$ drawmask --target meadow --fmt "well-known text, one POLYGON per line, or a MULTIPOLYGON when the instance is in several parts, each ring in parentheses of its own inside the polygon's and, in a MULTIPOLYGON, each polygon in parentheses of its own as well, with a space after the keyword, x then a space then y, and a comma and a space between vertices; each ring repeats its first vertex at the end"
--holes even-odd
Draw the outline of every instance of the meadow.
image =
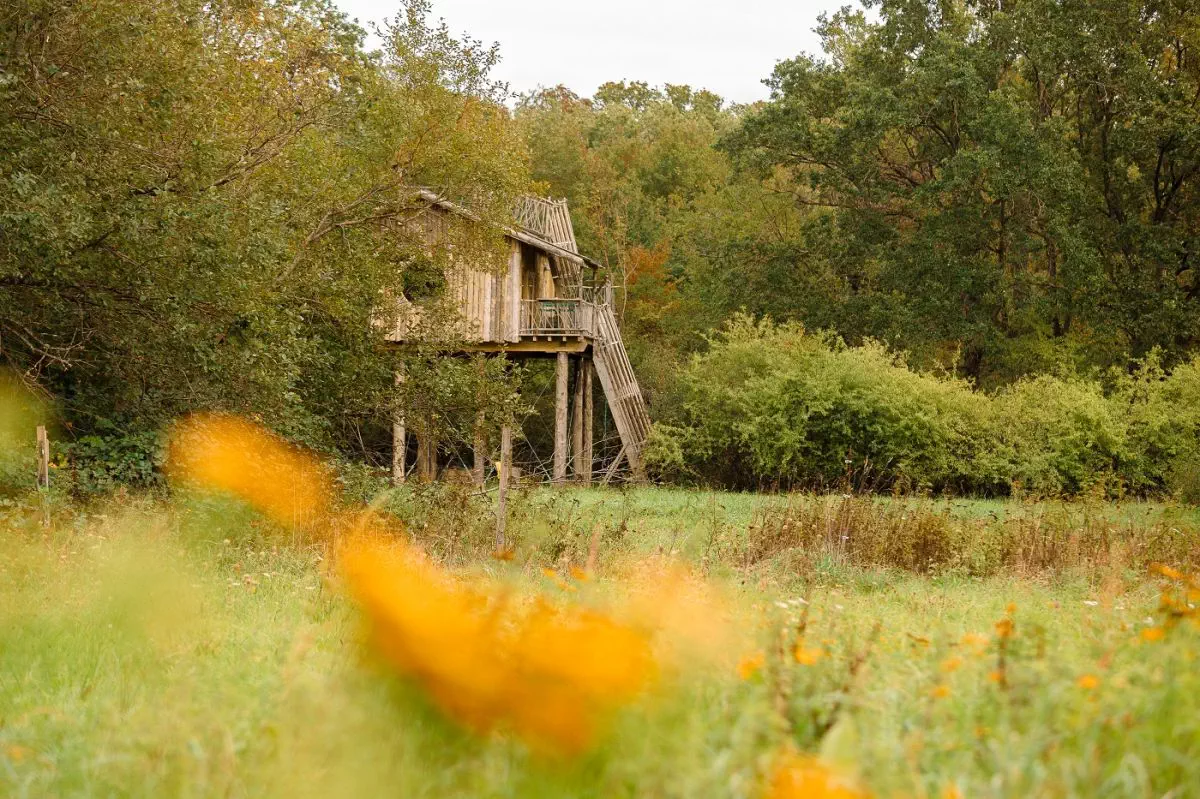
MULTIPOLYGON (((486 585, 539 607, 588 608, 630 627, 654 627, 655 669, 644 685, 582 712, 596 722, 575 747, 537 733, 518 707, 483 727, 439 697, 426 672, 405 672, 376 646, 337 553, 326 544, 299 539, 243 501, 185 492, 172 501, 132 496, 58 509, 49 532, 16 505, 8 508, 0 568, 0 789, 5 796, 906 796, 1191 796, 1200 784, 1200 691, 1188 569, 1198 526, 1193 510, 1153 503, 1021 503, 737 494, 646 488, 625 490, 523 489, 511 504, 512 549, 498 558, 491 550, 491 500, 457 487, 414 487, 376 497, 383 516, 405 520, 402 534, 457 586, 486 585), (1030 545, 1034 528, 1077 540, 1052 556, 1030 545), (933 559, 913 562, 910 547, 879 547, 877 539, 906 535, 924 542, 933 559), (988 548, 1012 535, 1024 542, 1002 556, 988 548), (634 595, 651 600, 653 619, 632 612, 634 595), (938 534, 959 543, 929 549, 938 534)), ((539 648, 583 669, 607 656, 572 646, 539 648)), ((452 639, 446 652, 472 651, 473 641, 452 639)), ((537 685, 524 708, 541 708, 537 685)), ((451 619, 438 634, 458 635, 451 619)))

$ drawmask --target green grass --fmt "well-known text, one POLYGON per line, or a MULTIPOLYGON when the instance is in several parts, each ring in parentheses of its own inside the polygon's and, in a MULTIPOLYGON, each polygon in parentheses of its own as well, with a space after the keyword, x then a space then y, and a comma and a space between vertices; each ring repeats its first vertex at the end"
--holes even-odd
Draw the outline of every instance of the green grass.
MULTIPOLYGON (((1154 643, 1139 634, 1156 623, 1160 584, 1124 566, 981 579, 951 571, 927 575, 854 564, 825 551, 808 553, 803 570, 783 556, 745 565, 728 554, 770 506, 819 500, 639 488, 633 491, 538 491, 516 500, 512 524, 521 544, 512 565, 468 556, 469 546, 454 549, 464 573, 486 573, 523 591, 557 591, 533 566, 579 561, 596 526, 601 529, 600 576, 580 594, 611 601, 628 589, 617 576, 632 562, 677 554, 726 594, 735 643, 668 674, 653 695, 619 713, 599 747, 576 761, 551 760, 502 735, 478 739, 442 719, 410 685, 375 666, 360 645, 358 619, 320 550, 279 546, 255 517, 224 503, 197 502, 172 508, 135 500, 63 516, 51 534, 12 520, 0 551, 0 796, 758 796, 774 753, 787 744, 826 756, 881 796, 940 796, 953 784, 966 796, 1194 796, 1200 788, 1200 680, 1195 661, 1199 633, 1186 621, 1154 643), (992 678, 1000 660, 995 625, 1016 604, 1001 685, 992 678), (800 623, 819 660, 800 666, 789 654, 800 623), (764 665, 746 680, 737 675, 736 661, 760 653, 764 665), (991 637, 981 651, 963 640, 972 633, 991 637), (1085 674, 1099 679, 1095 690, 1078 685, 1085 674)), ((1105 511, 1116 520, 1161 519, 1182 512, 1165 506, 1120 506, 1105 511)), ((972 517, 1029 510, 969 502, 950 509, 972 517)), ((1063 513, 1096 514, 1097 506, 1064 506, 1063 513)), ((486 508, 474 505, 481 534, 486 533, 486 508)))

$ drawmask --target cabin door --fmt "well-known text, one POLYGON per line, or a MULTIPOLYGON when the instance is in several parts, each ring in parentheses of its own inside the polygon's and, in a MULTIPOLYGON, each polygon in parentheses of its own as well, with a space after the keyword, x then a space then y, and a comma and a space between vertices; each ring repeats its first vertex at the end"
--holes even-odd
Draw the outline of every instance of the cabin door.
POLYGON ((539 286, 539 264, 536 250, 524 244, 521 244, 521 300, 535 300, 539 298, 538 290, 539 286))

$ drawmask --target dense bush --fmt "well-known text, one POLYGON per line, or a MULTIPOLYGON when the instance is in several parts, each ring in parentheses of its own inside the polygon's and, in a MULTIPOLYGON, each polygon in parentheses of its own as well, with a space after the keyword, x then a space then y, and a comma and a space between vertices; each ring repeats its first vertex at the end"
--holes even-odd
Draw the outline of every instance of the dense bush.
POLYGON ((1185 364, 1166 374, 1152 356, 1133 374, 1112 375, 1107 381, 1048 375, 1024 379, 990 396, 953 377, 915 371, 900 357, 874 341, 853 348, 826 334, 811 334, 796 324, 778 325, 741 316, 732 321, 704 353, 696 356, 681 376, 681 415, 659 424, 646 454, 660 476, 740 487, 764 486, 945 491, 956 493, 1003 494, 1014 490, 1041 495, 1076 494, 1094 489, 1138 494, 1172 492, 1190 498, 1200 495, 1200 363, 1185 364))

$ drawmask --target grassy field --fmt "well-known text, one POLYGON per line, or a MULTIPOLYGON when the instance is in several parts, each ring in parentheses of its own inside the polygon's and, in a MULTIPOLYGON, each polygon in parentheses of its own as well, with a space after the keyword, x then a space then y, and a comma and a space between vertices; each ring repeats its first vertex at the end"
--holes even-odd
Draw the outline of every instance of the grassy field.
POLYGON ((586 606, 636 625, 621 609, 634 594, 672 605, 678 574, 701 602, 657 621, 655 678, 645 689, 604 709, 602 726, 586 748, 565 754, 500 726, 480 735, 447 718, 421 680, 400 676, 364 642, 362 617, 328 546, 296 544, 239 502, 195 497, 174 504, 130 498, 61 511, 47 534, 18 512, 9 516, 0 553, 0 794, 7 796, 906 796, 1200 796, 1200 678, 1195 661, 1198 639, 1187 581, 1148 571, 1149 558, 1161 552, 1190 569, 1197 521, 1192 510, 1154 504, 1021 504, 737 495, 654 489, 534 491, 515 498, 509 524, 517 544, 510 560, 491 558, 489 500, 447 490, 403 492, 387 504, 457 583, 566 608, 586 606), (1079 540, 1051 556, 1028 543, 1033 529, 1079 540), (879 543, 909 535, 916 549, 879 543))

